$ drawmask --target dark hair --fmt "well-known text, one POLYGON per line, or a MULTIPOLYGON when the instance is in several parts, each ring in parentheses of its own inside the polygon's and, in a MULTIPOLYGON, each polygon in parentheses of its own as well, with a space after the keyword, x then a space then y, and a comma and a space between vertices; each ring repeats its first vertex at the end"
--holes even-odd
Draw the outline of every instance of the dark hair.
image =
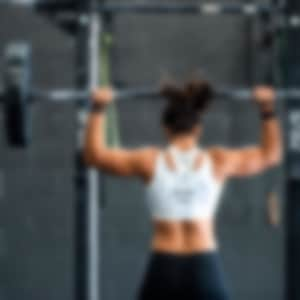
POLYGON ((182 134, 190 132, 195 126, 201 122, 201 117, 203 113, 208 107, 212 100, 214 94, 212 86, 208 81, 196 79, 187 81, 182 87, 175 83, 165 83, 161 89, 161 95, 166 98, 168 102, 163 112, 162 119, 162 124, 174 134, 182 134))

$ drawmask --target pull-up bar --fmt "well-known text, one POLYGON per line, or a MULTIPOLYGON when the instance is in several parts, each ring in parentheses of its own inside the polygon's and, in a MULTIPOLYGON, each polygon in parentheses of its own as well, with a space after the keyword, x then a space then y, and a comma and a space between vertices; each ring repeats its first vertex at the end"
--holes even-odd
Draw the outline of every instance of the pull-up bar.
POLYGON ((228 14, 232 14, 255 15, 261 13, 271 13, 277 10, 275 7, 269 5, 257 4, 248 4, 216 3, 201 3, 179 4, 169 3, 171 4, 156 3, 146 4, 122 3, 118 3, 112 4, 108 3, 104 4, 98 6, 99 12, 116 13, 141 13, 146 14, 150 13, 161 14, 170 14, 174 13, 185 14, 198 14, 209 15, 228 14))
MULTIPOLYGON (((207 15, 230 14, 255 15, 263 13, 271 13, 282 10, 275 6, 262 4, 250 3, 246 4, 232 3, 187 3, 183 4, 177 3, 166 3, 166 4, 158 2, 150 3, 134 3, 106 3, 92 6, 94 7, 92 8, 100 13, 114 13, 112 14, 125 13, 160 14, 200 14, 207 15)), ((57 1, 25 0, 1 0, 0 5, 6 5, 30 7, 47 11, 74 11, 77 7, 78 1, 57 1)))

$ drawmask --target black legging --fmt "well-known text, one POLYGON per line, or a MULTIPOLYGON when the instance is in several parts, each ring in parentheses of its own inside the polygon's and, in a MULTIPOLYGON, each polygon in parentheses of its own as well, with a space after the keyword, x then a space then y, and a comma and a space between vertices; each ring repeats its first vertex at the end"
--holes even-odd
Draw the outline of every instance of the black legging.
POLYGON ((214 252, 205 253, 190 255, 178 255, 159 253, 153 253, 150 259, 143 283, 139 292, 138 300, 228 300, 229 298, 227 289, 224 282, 224 276, 218 254, 214 252))

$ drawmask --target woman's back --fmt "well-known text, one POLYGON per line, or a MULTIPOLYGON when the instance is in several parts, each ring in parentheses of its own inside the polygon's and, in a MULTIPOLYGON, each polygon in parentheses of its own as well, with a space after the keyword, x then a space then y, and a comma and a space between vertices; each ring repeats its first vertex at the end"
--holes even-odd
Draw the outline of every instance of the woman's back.
POLYGON ((214 229, 213 220, 218 204, 223 185, 223 182, 217 179, 214 173, 212 159, 206 151, 193 147, 185 151, 179 150, 174 144, 165 151, 160 151, 157 156, 152 180, 146 186, 147 201, 153 218, 155 232, 152 246, 155 250, 184 253, 215 249, 214 229))

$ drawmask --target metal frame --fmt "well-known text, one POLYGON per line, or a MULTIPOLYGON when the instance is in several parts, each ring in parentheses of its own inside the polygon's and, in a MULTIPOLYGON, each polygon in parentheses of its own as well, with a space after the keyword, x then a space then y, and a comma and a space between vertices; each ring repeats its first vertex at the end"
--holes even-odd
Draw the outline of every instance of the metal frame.
MULTIPOLYGON (((75 186, 77 191, 76 208, 77 241, 76 264, 76 294, 77 300, 97 300, 101 299, 100 278, 100 231, 101 219, 99 201, 99 193, 101 186, 100 175, 96 170, 87 168, 84 164, 82 156, 82 149, 87 117, 88 117, 88 108, 86 102, 81 101, 77 103, 78 107, 77 119, 78 127, 78 137, 77 135, 78 147, 75 158, 76 168, 75 186)), ((99 85, 99 69, 101 65, 99 57, 99 50, 101 34, 101 17, 93 10, 96 0, 90 0, 82 4, 82 10, 88 10, 88 13, 81 14, 79 17, 80 22, 79 31, 77 38, 78 46, 78 69, 82 71, 77 79, 78 88, 91 90, 99 85)))
MULTIPOLYGON (((286 130, 287 134, 286 139, 286 188, 287 200, 285 204, 286 212, 286 243, 287 247, 286 252, 286 298, 289 300, 298 300, 300 296, 300 288, 299 284, 300 270, 300 220, 299 216, 300 208, 300 135, 300 103, 291 96, 286 104, 286 130)), ((285 72, 285 81, 287 85, 299 82, 300 78, 299 72, 300 64, 299 50, 300 44, 300 30, 289 30, 285 32, 287 48, 285 50, 285 59, 282 63, 282 68, 285 72)), ((294 0, 286 0, 287 11, 299 13, 300 9, 299 2, 294 0)))
POLYGON ((131 3, 120 3, 110 4, 110 3, 97 6, 99 12, 118 14, 116 13, 143 13, 168 14, 172 13, 189 14, 218 15, 219 14, 232 14, 255 15, 261 13, 271 13, 276 11, 275 7, 267 5, 255 4, 247 4, 215 3, 200 3, 180 4, 176 3, 164 4, 158 2, 149 4, 145 3, 137 4, 131 3))
MULTIPOLYGON (((102 13, 152 13, 159 14, 178 13, 182 14, 186 13, 191 14, 206 14, 210 15, 221 14, 237 14, 254 15, 260 13, 272 13, 277 10, 276 7, 270 5, 258 4, 218 3, 196 3, 194 2, 182 4, 176 3, 163 4, 158 1, 153 3, 137 3, 133 2, 121 3, 112 3, 94 4, 93 10, 102 13)), ((37 0, 1 0, 0 5, 11 5, 27 7, 32 7, 43 10, 55 11, 72 10, 77 8, 75 1, 61 1, 55 0, 51 1, 43 0, 45 1, 37 0)), ((87 7, 81 7, 81 9, 88 10, 87 7)))

